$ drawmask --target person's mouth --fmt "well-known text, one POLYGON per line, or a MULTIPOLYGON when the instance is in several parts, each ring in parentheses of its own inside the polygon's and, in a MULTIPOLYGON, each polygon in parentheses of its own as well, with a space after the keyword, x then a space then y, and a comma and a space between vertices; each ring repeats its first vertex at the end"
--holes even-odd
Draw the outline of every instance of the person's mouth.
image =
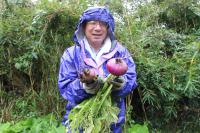
POLYGON ((94 36, 102 36, 102 34, 91 34, 94 36))
POLYGON ((96 38, 101 38, 103 36, 100 34, 93 34, 93 37, 96 38))

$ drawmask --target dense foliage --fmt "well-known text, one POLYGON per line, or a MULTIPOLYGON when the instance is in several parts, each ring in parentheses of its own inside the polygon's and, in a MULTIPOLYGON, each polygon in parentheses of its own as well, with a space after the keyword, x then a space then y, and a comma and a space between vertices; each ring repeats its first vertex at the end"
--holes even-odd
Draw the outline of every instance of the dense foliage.
POLYGON ((137 63, 139 84, 138 90, 140 90, 142 94, 142 102, 144 105, 147 119, 150 120, 153 127, 160 127, 165 125, 169 130, 180 131, 198 132, 200 124, 199 122, 200 104, 199 100, 200 92, 200 51, 200 42, 199 38, 200 34, 200 5, 192 1, 176 1, 172 0, 170 1, 154 2, 141 7, 137 11, 134 15, 137 20, 133 22, 135 24, 128 26, 136 28, 135 32, 131 30, 132 34, 131 44, 127 45, 131 48, 131 45, 135 45, 133 49, 134 53, 134 57, 137 63))
POLYGON ((45 114, 54 111, 60 113, 64 109, 60 102, 62 101, 57 89, 57 77, 60 57, 66 47, 72 45, 71 37, 75 27, 75 23, 78 17, 69 9, 56 2, 49 3, 48 1, 44 1, 38 5, 33 6, 26 2, 12 5, 12 3, 3 9, 1 16, 3 21, 1 21, 1 54, 1 70, 0 74, 1 78, 1 103, 4 109, 1 113, 1 117, 2 121, 12 120, 22 116, 36 115, 45 114), (17 113, 22 113, 21 115, 17 115, 17 113), (21 97, 16 99, 16 97, 21 97))
POLYGON ((64 133, 65 131, 65 127, 58 121, 57 120, 54 115, 50 114, 49 115, 38 118, 31 118, 19 121, 15 124, 11 122, 7 122, 2 124, 0 124, 0 132, 3 133, 26 133, 24 132, 33 133, 47 133, 45 132, 52 133, 64 133))
POLYGON ((0 61, 0 104, 1 108, 0 117, 0 122, 16 121, 21 119, 50 114, 52 111, 59 121, 62 116, 65 103, 59 94, 57 86, 57 79, 60 57, 66 47, 73 45, 72 36, 78 19, 81 12, 87 8, 88 4, 92 5, 97 4, 109 6, 114 13, 116 20, 116 31, 117 39, 125 45, 131 52, 137 66, 138 80, 138 87, 127 99, 127 125, 137 122, 147 122, 149 127, 153 131, 160 132, 164 131, 169 132, 199 132, 200 126, 200 52, 200 2, 196 0, 156 0, 144 3, 141 1, 128 2, 131 6, 122 5, 120 0, 107 2, 106 0, 94 1, 72 0, 74 1, 63 0, 62 2, 54 0, 54 1, 43 0, 36 5, 26 0, 16 1, 3 0, 1 8, 0 35, 0 50, 1 54, 0 61))

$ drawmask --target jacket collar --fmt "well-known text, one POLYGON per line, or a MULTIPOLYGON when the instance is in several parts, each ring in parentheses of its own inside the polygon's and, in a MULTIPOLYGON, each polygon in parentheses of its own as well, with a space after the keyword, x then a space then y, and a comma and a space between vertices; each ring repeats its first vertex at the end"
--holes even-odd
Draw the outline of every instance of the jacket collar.
POLYGON ((106 53, 105 53, 99 58, 98 65, 92 58, 90 54, 90 57, 87 53, 86 55, 86 50, 84 44, 84 43, 82 40, 80 44, 81 46, 81 53, 83 57, 84 62, 88 65, 97 69, 99 69, 102 65, 104 62, 113 57, 116 52, 117 52, 119 48, 119 45, 116 41, 112 42, 117 44, 113 45, 116 47, 112 48, 111 46, 110 52, 106 53))

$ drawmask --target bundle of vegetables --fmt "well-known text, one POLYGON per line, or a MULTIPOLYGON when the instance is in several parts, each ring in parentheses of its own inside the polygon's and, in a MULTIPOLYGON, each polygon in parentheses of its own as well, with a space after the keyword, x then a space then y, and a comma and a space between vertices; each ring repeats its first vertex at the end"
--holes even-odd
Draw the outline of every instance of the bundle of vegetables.
POLYGON ((120 58, 114 58, 109 60, 107 64, 107 68, 110 73, 104 82, 104 85, 102 89, 100 89, 96 95, 89 99, 85 100, 72 109, 68 116, 69 124, 70 129, 67 130, 69 130, 73 133, 74 132, 79 132, 79 129, 82 128, 82 130, 86 133, 110 132, 110 125, 113 123, 117 122, 118 119, 119 109, 117 106, 112 100, 110 93, 113 86, 110 82, 110 81, 118 76, 125 74, 128 68, 126 63, 120 58))

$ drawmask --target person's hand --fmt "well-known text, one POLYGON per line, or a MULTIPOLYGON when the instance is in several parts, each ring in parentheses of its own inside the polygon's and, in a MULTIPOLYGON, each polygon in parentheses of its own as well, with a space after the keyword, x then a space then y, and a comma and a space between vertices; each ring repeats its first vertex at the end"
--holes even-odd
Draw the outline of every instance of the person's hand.
POLYGON ((95 82, 97 79, 97 74, 96 74, 94 69, 84 68, 82 73, 80 75, 80 81, 83 83, 89 83, 87 84, 95 82))
POLYGON ((110 81, 108 82, 114 86, 112 87, 114 91, 115 90, 120 90, 123 86, 125 81, 123 77, 121 76, 117 76, 117 77, 110 81))
POLYGON ((83 87, 87 93, 93 94, 97 93, 97 92, 103 85, 103 80, 99 77, 98 76, 95 72, 94 69, 90 69, 86 68, 82 71, 84 72, 80 75, 80 80, 83 84, 83 87))

